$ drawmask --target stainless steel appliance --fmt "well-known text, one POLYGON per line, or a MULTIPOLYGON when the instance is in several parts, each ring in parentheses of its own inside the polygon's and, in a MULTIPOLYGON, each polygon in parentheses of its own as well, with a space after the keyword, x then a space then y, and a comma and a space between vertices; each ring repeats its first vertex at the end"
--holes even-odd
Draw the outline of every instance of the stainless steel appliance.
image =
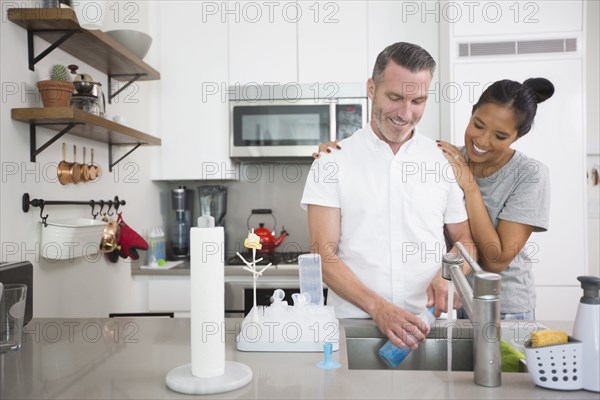
POLYGON ((73 76, 72 78, 75 91, 71 98, 71 106, 99 116, 103 116, 105 112, 105 98, 99 82, 95 82, 89 74, 81 73, 82 74, 77 73, 78 66, 73 64, 68 66, 73 76))
POLYGON ((323 85, 314 85, 234 86, 229 88, 230 120, 230 157, 239 159, 256 158, 285 158, 310 157, 318 144, 332 140, 344 139, 366 125, 368 116, 367 107, 366 84, 339 84, 330 83, 323 85))
POLYGON ((192 218, 192 212, 191 208, 193 201, 193 190, 189 190, 184 186, 176 189, 172 189, 171 196, 172 208, 174 212, 174 219, 172 222, 169 233, 170 237, 167 258, 174 260, 185 259, 189 258, 190 252, 190 230, 192 218))

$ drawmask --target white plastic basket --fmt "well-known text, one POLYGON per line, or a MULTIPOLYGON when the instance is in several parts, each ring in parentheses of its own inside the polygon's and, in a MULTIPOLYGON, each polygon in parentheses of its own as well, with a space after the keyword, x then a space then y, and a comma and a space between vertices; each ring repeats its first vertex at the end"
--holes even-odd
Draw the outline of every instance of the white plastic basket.
POLYGON ((79 218, 65 220, 47 221, 47 226, 41 224, 41 244, 40 253, 42 257, 51 260, 61 260, 97 254, 99 245, 102 238, 105 222, 99 220, 79 218))
POLYGON ((535 384, 541 387, 559 390, 580 390, 583 386, 582 343, 570 337, 568 343, 564 344, 551 345, 542 347, 531 347, 531 341, 525 342, 525 353, 528 370, 535 384))

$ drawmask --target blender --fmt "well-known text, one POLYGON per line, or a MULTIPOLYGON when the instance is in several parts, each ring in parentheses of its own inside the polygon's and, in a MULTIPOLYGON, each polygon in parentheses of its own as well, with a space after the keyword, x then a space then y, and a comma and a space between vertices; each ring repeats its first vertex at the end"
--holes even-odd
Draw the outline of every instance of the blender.
POLYGON ((215 226, 225 227, 225 222, 224 220, 227 209, 227 189, 225 186, 215 185, 209 185, 205 186, 201 186, 197 188, 199 197, 200 207, 200 217, 211 216, 214 218, 215 226))
POLYGON ((180 186, 178 189, 172 189, 171 195, 172 207, 175 214, 175 218, 171 226, 171 236, 169 244, 170 255, 169 259, 177 260, 189 258, 190 252, 190 232, 192 216, 191 205, 193 201, 193 191, 180 186))
POLYGON ((225 241, 224 245, 226 250, 227 238, 227 233, 225 227, 225 220, 224 220, 227 209, 227 189, 225 186, 215 185, 208 185, 204 186, 200 186, 197 188, 199 199, 199 204, 200 208, 199 213, 200 217, 198 218, 199 224, 201 220, 214 218, 214 226, 219 227, 223 227, 225 232, 225 241))

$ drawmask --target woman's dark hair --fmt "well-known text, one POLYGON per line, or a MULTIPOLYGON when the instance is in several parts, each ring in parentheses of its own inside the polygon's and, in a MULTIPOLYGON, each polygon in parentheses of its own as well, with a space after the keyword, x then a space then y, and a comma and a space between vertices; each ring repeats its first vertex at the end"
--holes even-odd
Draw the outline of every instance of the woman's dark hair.
POLYGON ((387 65, 392 61, 414 73, 426 70, 430 71, 432 77, 436 66, 436 63, 432 56, 423 48, 415 44, 404 42, 397 42, 385 48, 378 56, 375 63, 373 71, 372 78, 375 82, 381 82, 383 79, 383 72, 387 65))
POLYGON ((491 103, 503 106, 513 110, 515 116, 517 129, 517 137, 522 137, 530 131, 537 111, 537 104, 546 100, 552 96, 554 92, 554 85, 548 80, 544 78, 529 78, 522 84, 518 82, 509 80, 502 80, 495 82, 484 91, 477 102, 473 107, 472 111, 473 113, 481 106, 485 104, 491 103))

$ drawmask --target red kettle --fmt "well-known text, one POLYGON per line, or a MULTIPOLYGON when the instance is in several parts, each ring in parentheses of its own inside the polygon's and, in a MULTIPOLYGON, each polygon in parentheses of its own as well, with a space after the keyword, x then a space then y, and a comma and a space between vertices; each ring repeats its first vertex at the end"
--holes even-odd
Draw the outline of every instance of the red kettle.
POLYGON ((273 232, 264 227, 265 223, 260 221, 258 228, 254 228, 254 233, 259 236, 262 247, 259 253, 267 253, 272 254, 279 245, 284 241, 285 237, 289 235, 283 226, 279 237, 275 238, 274 234, 277 226, 277 223, 271 209, 253 209, 247 220, 247 227, 250 232, 250 220, 253 215, 271 215, 274 223, 273 232))

